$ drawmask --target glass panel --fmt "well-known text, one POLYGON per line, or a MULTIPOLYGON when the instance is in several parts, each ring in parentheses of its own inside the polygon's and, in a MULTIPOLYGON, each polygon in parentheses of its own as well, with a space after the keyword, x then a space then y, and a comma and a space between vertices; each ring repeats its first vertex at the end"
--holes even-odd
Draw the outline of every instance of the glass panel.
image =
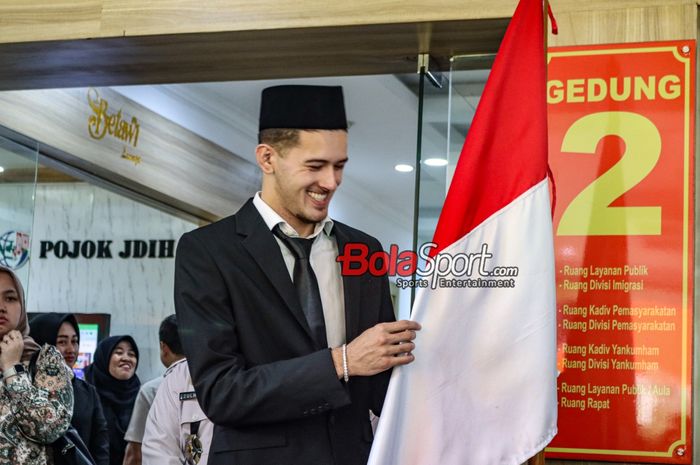
MULTIPOLYGON (((417 98, 416 152, 412 163, 406 167, 414 171, 413 179, 414 189, 414 213, 411 250, 417 251, 422 245, 431 242, 445 194, 445 166, 447 162, 447 149, 446 128, 448 100, 448 88, 445 75, 422 66, 417 74, 397 76, 417 98), (426 164, 426 160, 431 160, 426 164)), ((411 305, 415 297, 415 287, 398 286, 405 289, 402 292, 405 297, 410 297, 411 305)), ((410 314, 410 307, 403 306, 399 311, 399 318, 408 318, 410 314)), ((415 274, 411 277, 401 277, 402 281, 421 279, 415 274)), ((419 263, 419 268, 423 268, 423 263, 419 263)))
POLYGON ((423 244, 431 242, 454 169, 485 83, 491 61, 490 56, 466 56, 452 58, 449 76, 433 69, 428 69, 419 97, 419 140, 417 170, 418 182, 416 192, 418 203, 418 221, 415 246, 418 250, 423 244))
POLYGON ((15 143, 0 136, 0 264, 15 270, 25 288, 25 292, 29 293, 28 279, 29 275, 30 239, 32 233, 35 189, 37 172, 37 163, 38 153, 36 149, 28 148, 15 143))
POLYGON ((419 202, 417 240, 417 247, 432 241, 435 229, 444 200, 447 188, 446 179, 446 171, 448 160, 448 121, 446 116, 449 110, 449 86, 447 75, 435 70, 431 70, 426 76, 423 97, 422 123, 419 129, 422 133, 421 144, 419 151, 419 202))
POLYGON ((465 56, 456 56, 451 59, 449 99, 448 125, 450 129, 449 136, 448 168, 446 172, 447 185, 449 186, 459 156, 489 74, 493 55, 467 55, 465 56))
POLYGON ((196 228, 198 224, 161 211, 97 186, 57 174, 45 177, 43 171, 49 169, 41 166, 36 191, 35 216, 32 245, 33 257, 29 282, 34 290, 27 301, 29 312, 75 312, 81 325, 81 334, 85 331, 85 345, 81 339, 80 355, 74 368, 79 377, 82 369, 91 362, 97 339, 97 333, 104 335, 130 334, 136 340, 140 354, 138 374, 144 382, 161 374, 163 369, 159 356, 158 327, 163 318, 174 312, 173 292, 175 247, 182 234, 196 228))

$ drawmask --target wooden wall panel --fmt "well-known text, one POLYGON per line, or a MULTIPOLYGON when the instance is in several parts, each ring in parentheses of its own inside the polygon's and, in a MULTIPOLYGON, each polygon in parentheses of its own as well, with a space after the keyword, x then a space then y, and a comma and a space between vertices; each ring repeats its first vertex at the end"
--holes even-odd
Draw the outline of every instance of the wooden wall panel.
MULTIPOLYGON (((46 147, 41 149, 68 164, 201 218, 211 220, 232 214, 260 187, 260 176, 257 166, 108 89, 92 90, 108 103, 106 114, 115 115, 121 110, 121 119, 127 123, 135 116, 139 123, 138 140, 125 141, 107 133, 99 140, 90 135, 90 120, 95 114, 88 102, 87 89, 49 90, 0 93, 0 125, 36 140, 46 147)), ((97 136, 103 131, 92 131, 97 136)))
MULTIPOLYGON (((504 18, 511 16, 518 0, 414 0, 410 2, 398 0, 243 0, 75 0, 58 2, 54 0, 0 0, 0 43, 54 40, 211 32, 385 24, 504 18)), ((657 5, 695 4, 694 0, 554 0, 553 5, 558 12, 581 10, 582 6, 591 11, 634 8, 657 5)))
POLYGON ((294 29, 279 31, 252 31, 190 34, 49 42, 35 42, 0 45, 0 90, 137 84, 286 78, 310 76, 415 73, 417 53, 429 51, 438 57, 444 57, 443 66, 449 67, 447 58, 455 53, 495 53, 509 21, 499 20, 449 21, 437 23, 397 24, 378 26, 350 26, 335 28, 294 29))
POLYGON ((695 39, 697 32, 697 6, 693 3, 660 6, 652 5, 643 8, 639 7, 620 9, 597 10, 588 8, 577 11, 564 11, 555 15, 559 26, 559 35, 550 34, 548 40, 550 46, 565 45, 578 45, 640 42, 670 40, 695 39))
MULTIPOLYGON (((51 3, 50 13, 32 15, 29 10, 42 12, 40 5, 49 0, 12 1, 13 9, 5 5, 11 0, 0 0, 0 90, 208 81, 282 78, 314 76, 405 73, 415 72, 417 54, 428 52, 447 68, 447 58, 454 54, 495 53, 517 0, 447 0, 409 3, 397 0, 330 2, 319 8, 318 1, 267 0, 260 2, 227 1, 85 0, 73 3, 51 3), (55 38, 95 37, 91 40, 41 41, 51 36, 55 38), (24 11, 33 22, 29 25, 21 22, 19 11, 24 11), (94 33, 98 2, 102 5, 99 15, 99 29, 94 33), (72 33, 67 36, 58 30, 59 25, 72 33)), ((550 36, 550 45, 646 41, 694 38, 696 34, 696 3, 692 0, 592 0, 584 2, 572 0, 553 0, 552 4, 560 26, 560 36, 550 36)))
POLYGON ((59 39, 66 40, 71 39, 101 37, 101 30, 103 0, 75 0, 67 1, 45 0, 0 0, 0 43, 51 40, 59 39))

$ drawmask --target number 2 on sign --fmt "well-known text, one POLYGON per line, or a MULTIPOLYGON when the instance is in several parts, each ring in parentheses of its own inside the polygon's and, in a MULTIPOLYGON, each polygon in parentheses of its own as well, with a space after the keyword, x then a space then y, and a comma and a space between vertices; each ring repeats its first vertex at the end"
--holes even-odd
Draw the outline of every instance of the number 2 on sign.
POLYGON ((621 159, 611 168, 596 179, 578 194, 564 211, 557 229, 557 235, 563 236, 578 235, 661 235, 661 206, 632 206, 610 207, 611 203, 643 180, 652 170, 660 157, 661 149, 661 139, 658 129, 650 120, 639 114, 628 112, 601 112, 584 116, 578 120, 569 128, 564 137, 561 149, 562 153, 583 153, 594 154, 598 143, 604 136, 615 135, 623 139, 626 145, 626 150, 621 159))

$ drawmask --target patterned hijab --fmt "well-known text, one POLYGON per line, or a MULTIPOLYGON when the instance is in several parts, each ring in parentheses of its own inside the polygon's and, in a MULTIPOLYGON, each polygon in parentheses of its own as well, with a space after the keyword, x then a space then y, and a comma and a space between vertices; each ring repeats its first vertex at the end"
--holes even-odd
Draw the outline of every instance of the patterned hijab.
POLYGON ((15 329, 22 334, 24 342, 24 348, 21 360, 24 363, 28 363, 36 351, 40 350, 40 346, 29 336, 30 329, 26 309, 24 291, 23 287, 19 279, 11 269, 0 265, 0 273, 6 273, 12 280, 19 297, 21 312, 18 325, 15 329))

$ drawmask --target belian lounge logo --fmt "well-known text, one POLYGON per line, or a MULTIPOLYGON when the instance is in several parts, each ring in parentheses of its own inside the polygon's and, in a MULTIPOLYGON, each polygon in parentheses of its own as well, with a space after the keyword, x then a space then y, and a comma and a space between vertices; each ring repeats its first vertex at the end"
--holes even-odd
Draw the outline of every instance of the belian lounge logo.
POLYGON ((4 266, 11 269, 18 269, 25 265, 29 259, 30 235, 14 230, 6 232, 0 236, 0 265, 4 266))

